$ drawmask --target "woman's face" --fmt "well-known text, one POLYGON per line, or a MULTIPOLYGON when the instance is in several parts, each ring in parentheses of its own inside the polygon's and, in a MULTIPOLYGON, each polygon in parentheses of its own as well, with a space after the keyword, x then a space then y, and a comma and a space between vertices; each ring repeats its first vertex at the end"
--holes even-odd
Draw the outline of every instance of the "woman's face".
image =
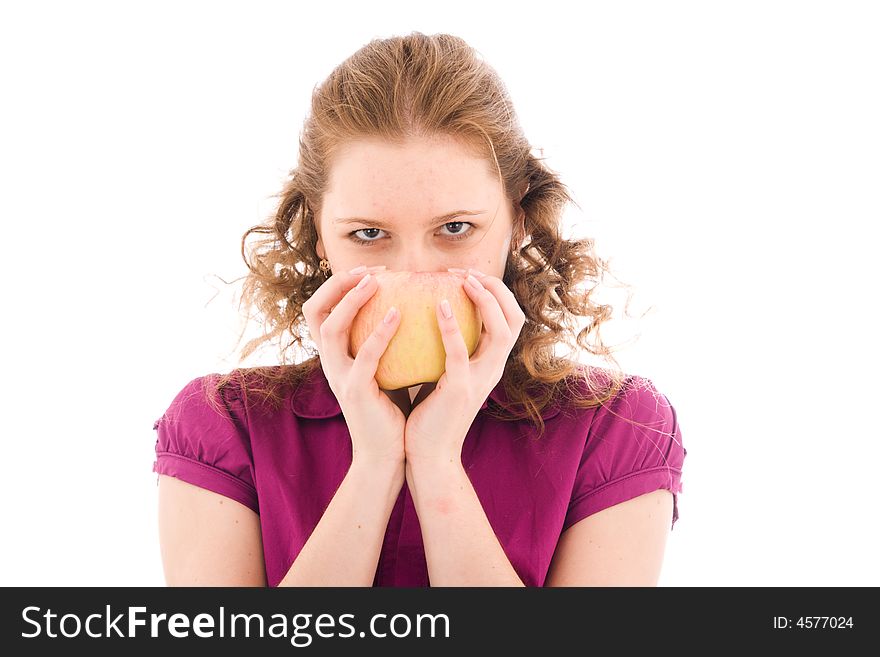
POLYGON ((402 146, 376 140, 358 140, 344 145, 333 160, 328 186, 317 221, 318 239, 315 252, 329 261, 333 271, 347 271, 361 265, 385 265, 389 271, 445 271, 451 267, 475 269, 502 279, 512 234, 514 205, 505 197, 500 181, 492 174, 486 161, 476 157, 454 140, 447 138, 420 138, 408 141, 402 146))

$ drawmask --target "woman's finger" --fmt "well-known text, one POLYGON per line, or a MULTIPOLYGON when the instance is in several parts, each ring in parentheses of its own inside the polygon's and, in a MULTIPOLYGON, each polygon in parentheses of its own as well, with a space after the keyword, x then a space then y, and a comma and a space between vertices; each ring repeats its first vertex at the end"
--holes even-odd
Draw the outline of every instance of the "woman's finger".
MULTIPOLYGON (((512 334, 518 335, 525 321, 525 315, 516 298, 510 289, 504 283, 501 279, 476 272, 476 277, 490 293, 494 295, 501 309, 507 323, 511 330, 512 334)), ((475 270, 468 270, 473 276, 475 270)))
POLYGON ((495 296, 480 283, 475 276, 471 275, 465 280, 464 287, 465 291, 477 307, 480 313, 486 333, 474 357, 475 361, 488 351, 504 352, 505 359, 509 351, 511 336, 511 328, 508 324, 505 316, 495 296))
POLYGON ((379 361, 397 330, 400 323, 400 311, 393 307, 388 312, 382 322, 378 323, 370 334, 360 347, 352 365, 350 374, 352 381, 360 385, 367 385, 371 379, 375 378, 379 361))
POLYGON ((367 272, 382 270, 386 267, 373 267, 354 274, 350 272, 334 274, 322 284, 302 306, 302 311, 310 330, 311 337, 318 347, 319 352, 324 353, 321 337, 321 328, 338 304, 350 290, 354 288, 367 272))
POLYGON ((446 379, 448 384, 455 384, 459 382, 468 382, 470 378, 469 356, 466 343, 448 300, 443 299, 435 308, 439 327, 446 355, 445 364, 446 379))
POLYGON ((374 295, 378 288, 375 278, 369 274, 365 274, 356 285, 346 293, 320 327, 321 340, 327 357, 331 359, 331 367, 348 370, 354 362, 350 353, 349 340, 351 323, 358 310, 374 295))

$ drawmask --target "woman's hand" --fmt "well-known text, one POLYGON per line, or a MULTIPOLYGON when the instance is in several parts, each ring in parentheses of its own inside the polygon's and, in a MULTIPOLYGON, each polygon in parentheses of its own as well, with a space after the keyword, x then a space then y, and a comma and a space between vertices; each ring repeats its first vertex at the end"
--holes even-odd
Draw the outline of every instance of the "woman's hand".
MULTIPOLYGON (((525 321, 525 315, 513 294, 499 278, 468 270, 470 275, 463 284, 466 292, 480 312, 483 325, 477 349, 469 359, 466 344, 454 317, 446 318, 440 302, 435 308, 446 354, 445 371, 432 392, 411 411, 405 426, 405 453, 408 464, 431 461, 460 461, 462 445, 472 423, 486 398, 502 377, 507 359, 518 338, 525 321)), ((449 270, 457 273, 463 270, 449 270)))
POLYGON ((379 389, 375 376, 379 361, 400 323, 399 310, 389 323, 381 322, 360 348, 356 357, 352 358, 349 351, 349 331, 353 319, 361 307, 371 298, 378 288, 375 278, 369 275, 370 269, 355 273, 333 274, 303 305, 303 311, 310 333, 318 348, 321 366, 330 386, 340 405, 351 435, 353 462, 361 462, 371 465, 404 466, 404 430, 406 418, 399 408, 379 389), (362 287, 356 287, 359 282, 365 283, 362 287))

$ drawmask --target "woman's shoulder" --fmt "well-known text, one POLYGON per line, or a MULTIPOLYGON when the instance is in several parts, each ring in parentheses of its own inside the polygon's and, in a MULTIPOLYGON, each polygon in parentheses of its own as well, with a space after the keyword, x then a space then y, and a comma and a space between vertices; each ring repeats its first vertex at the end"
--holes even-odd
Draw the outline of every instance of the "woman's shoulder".
POLYGON ((209 373, 197 378, 204 390, 212 392, 215 397, 227 402, 243 405, 250 410, 263 407, 275 409, 294 395, 310 393, 307 389, 300 390, 303 385, 320 377, 320 365, 316 358, 301 363, 295 364, 235 368, 225 373, 209 373))
POLYGON ((243 414, 235 404, 217 388, 220 373, 208 373, 193 378, 178 391, 161 417, 154 422, 153 428, 156 432, 154 472, 180 479, 196 486, 208 489, 236 500, 259 513, 259 508, 256 496, 250 440, 243 414))
POLYGON ((551 401, 548 405, 555 412, 562 411, 564 415, 591 422, 608 414, 637 421, 648 417, 665 416, 669 414, 669 400, 649 376, 635 372, 575 362, 570 373, 549 385, 551 401))
POLYGON ((571 373, 558 383, 568 390, 576 392, 578 397, 604 399, 613 399, 630 394, 640 394, 651 391, 657 391, 652 379, 645 375, 630 371, 574 362, 571 373))

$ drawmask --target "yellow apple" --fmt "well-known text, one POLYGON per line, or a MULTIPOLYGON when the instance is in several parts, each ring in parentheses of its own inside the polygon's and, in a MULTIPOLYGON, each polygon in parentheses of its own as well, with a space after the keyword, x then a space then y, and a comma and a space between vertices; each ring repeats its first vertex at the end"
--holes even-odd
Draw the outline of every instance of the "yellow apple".
POLYGON ((446 354, 435 310, 440 301, 448 299, 470 356, 476 349, 483 324, 479 311, 462 287, 464 280, 462 276, 448 272, 383 271, 373 274, 379 286, 372 297, 360 308, 350 327, 350 354, 354 358, 363 343, 383 320, 388 310, 394 305, 400 314, 399 326, 379 361, 375 378, 381 389, 393 390, 430 382, 437 382, 445 371, 446 354))

